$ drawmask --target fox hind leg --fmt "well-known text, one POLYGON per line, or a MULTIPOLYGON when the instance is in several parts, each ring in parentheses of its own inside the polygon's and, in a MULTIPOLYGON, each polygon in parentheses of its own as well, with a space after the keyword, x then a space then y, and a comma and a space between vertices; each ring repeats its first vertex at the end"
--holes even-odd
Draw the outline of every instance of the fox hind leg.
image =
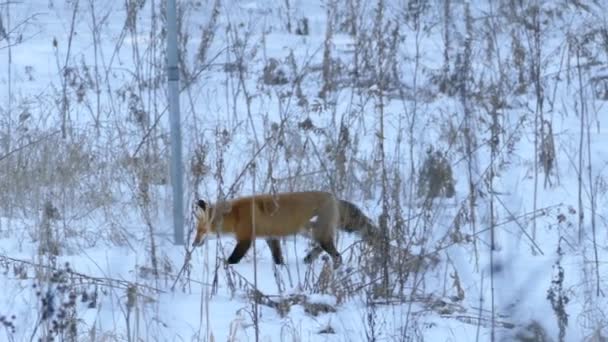
POLYGON ((338 268, 341 264, 342 263, 342 259, 340 254, 337 250, 333 241, 334 240, 329 240, 331 241, 324 241, 320 242, 320 247, 324 250, 331 256, 333 260, 333 264, 334 268, 338 268))
POLYGON ((323 251, 323 249, 320 245, 316 244, 308 253, 305 257, 304 260, 304 262, 308 264, 313 262, 323 251))
POLYGON ((281 248, 279 240, 274 238, 270 238, 266 239, 269 248, 270 248, 274 263, 278 265, 284 265, 284 260, 282 256, 281 248))
POLYGON ((324 250, 332 257, 335 269, 342 263, 341 254, 337 250, 332 240, 328 242, 324 241, 319 243, 313 247, 304 258, 304 263, 308 264, 313 262, 324 250))
POLYGON ((239 240, 236 245, 232 253, 228 259, 227 260, 229 264, 237 264, 243 257, 246 253, 250 247, 252 242, 249 238, 248 240, 239 240))
POLYGON ((311 250, 305 258, 303 262, 310 263, 319 256, 324 249, 327 253, 332 257, 335 269, 341 264, 341 255, 337 250, 334 243, 334 233, 339 221, 339 210, 337 204, 338 203, 333 200, 327 202, 319 208, 316 222, 311 222, 312 236, 318 245, 311 250))

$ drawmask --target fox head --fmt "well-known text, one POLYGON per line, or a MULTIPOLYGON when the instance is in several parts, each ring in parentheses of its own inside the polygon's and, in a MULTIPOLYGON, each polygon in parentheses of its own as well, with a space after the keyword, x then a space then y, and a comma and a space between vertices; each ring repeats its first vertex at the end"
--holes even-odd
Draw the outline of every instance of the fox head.
POLYGON ((208 233, 213 232, 221 231, 223 223, 223 216, 231 211, 231 206, 229 202, 220 202, 213 206, 208 205, 204 200, 200 199, 197 202, 197 209, 196 213, 197 221, 196 235, 192 244, 193 247, 202 245, 203 244, 208 233))

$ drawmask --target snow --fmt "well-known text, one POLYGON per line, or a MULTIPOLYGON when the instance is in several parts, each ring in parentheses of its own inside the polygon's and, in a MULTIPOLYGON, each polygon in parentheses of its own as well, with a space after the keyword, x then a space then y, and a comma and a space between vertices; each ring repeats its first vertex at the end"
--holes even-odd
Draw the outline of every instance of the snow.
MULTIPOLYGON (((197 59, 202 30, 208 25, 215 1, 181 1, 186 39, 183 61, 189 72, 198 72, 198 78, 181 93, 188 240, 185 246, 173 245, 168 161, 169 139, 164 62, 163 2, 152 0, 137 5, 135 27, 127 20, 128 11, 122 2, 35 0, 0 4, 0 16, 10 41, 0 33, 0 175, 6 176, 0 183, 0 310, 6 341, 28 341, 52 335, 52 321, 71 322, 60 317, 62 309, 77 324, 76 340, 213 341, 255 341, 257 324, 261 341, 362 341, 371 339, 397 341, 490 341, 493 333, 491 318, 495 316, 495 340, 513 340, 533 322, 539 323, 551 340, 560 341, 559 319, 549 297, 563 299, 568 318, 563 341, 581 341, 608 335, 606 315, 606 244, 608 136, 603 130, 605 101, 594 94, 591 79, 605 69, 606 57, 591 32, 602 25, 602 5, 587 3, 588 11, 571 4, 543 5, 542 67, 545 119, 551 122, 556 156, 550 186, 544 187, 544 173, 539 165, 537 195, 534 190, 535 96, 531 78, 524 94, 505 88, 506 106, 500 110, 499 153, 491 192, 488 186, 490 147, 489 85, 498 81, 500 68, 507 68, 509 83, 517 79, 517 65, 512 59, 512 32, 519 24, 496 28, 497 46, 487 58, 489 16, 498 9, 483 1, 466 1, 474 17, 475 36, 465 32, 463 4, 452 2, 451 73, 468 37, 472 40, 471 106, 478 146, 473 152, 471 171, 477 193, 475 224, 471 224, 469 174, 463 134, 449 133, 464 127, 464 111, 460 95, 440 93, 434 77, 440 74, 444 60, 443 6, 434 2, 422 16, 422 31, 416 32, 403 2, 387 1, 386 20, 399 23, 400 41, 396 56, 399 84, 383 98, 384 133, 379 134, 379 84, 362 81, 358 88, 341 85, 324 100, 317 98, 321 91, 328 1, 222 1, 205 62, 197 59), (196 199, 215 201, 220 193, 236 196, 275 191, 335 188, 337 158, 326 152, 340 145, 341 122, 349 132, 343 195, 377 223, 382 210, 382 178, 377 139, 383 138, 390 183, 399 175, 402 189, 397 189, 403 216, 410 218, 404 238, 414 254, 437 251, 438 264, 409 274, 401 289, 396 284, 389 299, 376 298, 383 269, 371 266, 357 235, 340 232, 336 243, 345 263, 335 271, 324 254, 309 266, 302 261, 310 246, 306 236, 288 237, 281 244, 286 266, 275 266, 268 246, 259 238, 239 264, 224 264, 236 243, 232 237, 209 236, 201 247, 190 248, 196 199), (443 151, 455 175, 455 197, 436 199, 430 211, 409 193, 430 148, 443 151), (567 59, 569 38, 589 33, 581 61, 584 89, 579 87, 575 56, 567 59), (279 61, 288 84, 263 84, 264 66, 271 57, 279 61), (68 139, 63 139, 61 129, 64 74, 69 107, 68 139), (299 18, 308 17, 310 34, 304 37, 286 31, 288 12, 293 31, 299 18), (59 256, 40 252, 48 230, 59 246, 59 256), (582 177, 581 202, 584 218, 579 228, 579 173, 582 177), (496 249, 490 252, 493 203, 496 249), (50 218, 44 203, 51 203, 60 216, 50 218), (581 107, 587 115, 581 149, 581 107), (242 81, 238 77, 238 59, 247 67, 242 81), (48 293, 54 306, 52 311, 42 300, 48 293), (254 288, 263 295, 256 307, 254 288), (286 312, 272 305, 288 302, 286 312), (75 304, 69 304, 71 293, 78 295, 75 304), (204 166, 194 175, 197 160, 204 166), (70 38, 74 9, 74 35, 70 38), (53 319, 41 318, 48 310, 53 319)), ((352 69, 356 46, 352 36, 341 30, 331 38, 332 58, 352 69)), ((362 34, 373 37, 376 3, 362 2, 358 18, 362 34)), ((533 36, 520 36, 524 49, 533 48, 533 36)), ((347 80, 350 71, 342 68, 335 79, 347 80)), ((346 14, 348 1, 337 2, 338 12, 346 14)), ((397 284, 399 273, 391 269, 391 280, 397 284)), ((358 70, 364 78, 374 70, 358 70)))

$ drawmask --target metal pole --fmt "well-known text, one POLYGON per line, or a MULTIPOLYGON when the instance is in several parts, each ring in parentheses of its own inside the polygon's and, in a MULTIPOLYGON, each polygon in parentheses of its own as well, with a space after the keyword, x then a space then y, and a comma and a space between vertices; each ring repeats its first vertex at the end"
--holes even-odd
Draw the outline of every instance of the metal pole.
POLYGON ((171 161, 171 166, 170 170, 173 194, 173 213, 174 235, 174 244, 179 245, 184 245, 184 237, 183 188, 182 147, 180 125, 179 88, 179 78, 176 21, 176 5, 175 0, 167 0, 167 45, 168 67, 167 71, 168 77, 168 99, 170 119, 171 161))

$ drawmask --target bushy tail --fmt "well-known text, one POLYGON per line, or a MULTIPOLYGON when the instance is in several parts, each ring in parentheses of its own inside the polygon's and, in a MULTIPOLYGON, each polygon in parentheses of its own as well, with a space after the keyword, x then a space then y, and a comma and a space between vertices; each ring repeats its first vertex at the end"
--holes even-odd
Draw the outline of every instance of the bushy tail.
POLYGON ((340 229, 350 233, 358 233, 365 241, 370 242, 377 241, 380 236, 379 231, 377 227, 368 216, 367 216, 354 204, 345 200, 339 200, 339 210, 340 218, 339 227, 340 229))

